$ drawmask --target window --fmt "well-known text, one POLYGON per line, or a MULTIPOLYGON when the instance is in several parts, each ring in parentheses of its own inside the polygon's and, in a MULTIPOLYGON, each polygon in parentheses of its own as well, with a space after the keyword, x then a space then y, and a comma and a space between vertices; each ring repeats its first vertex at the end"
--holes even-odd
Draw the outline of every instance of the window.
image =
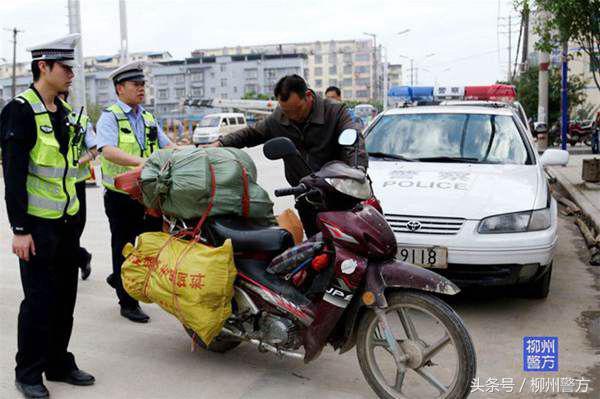
POLYGON ((475 114, 406 114, 383 116, 367 137, 366 144, 368 152, 383 152, 415 158, 442 157, 449 157, 474 158, 470 163, 516 164, 524 165, 528 160, 528 153, 514 121, 511 116, 475 114))
POLYGON ((210 78, 213 79, 215 78, 215 73, 213 72, 210 73, 210 78))
POLYGON ((370 71, 370 70, 369 66, 355 66, 354 71, 355 69, 355 73, 369 73, 370 71))
POLYGON ((322 55, 315 55, 314 60, 315 58, 315 64, 321 64, 322 62, 322 55))
POLYGON ((233 92, 236 93, 238 92, 238 90, 237 86, 234 86, 233 88, 233 92))
POLYGON ((323 85, 322 80, 323 79, 316 79, 315 82, 315 86, 317 87, 321 87, 323 85))
POLYGON ((109 81, 106 79, 102 79, 97 81, 97 86, 99 89, 103 89, 108 87, 108 85, 109 81))
POLYGON ((228 94, 226 93, 221 93, 220 97, 223 99, 227 99, 228 98, 228 94))
POLYGON ((352 62, 352 53, 344 53, 343 56, 343 61, 346 62, 352 62))
POLYGON ((335 41, 331 41, 329 44, 329 47, 330 51, 335 51, 336 49, 336 43, 335 41))
POLYGON ((192 73, 190 76, 191 81, 194 82, 202 82, 204 79, 204 74, 200 72, 195 72, 197 73, 192 73))
POLYGON ((329 67, 329 74, 335 75, 336 73, 337 75, 337 66, 335 65, 329 67))
POLYGON ((159 89, 158 92, 158 99, 163 99, 161 100, 168 99, 168 90, 166 89, 159 89))
POLYGON ((231 117, 227 119, 229 120, 228 121, 229 125, 236 125, 236 119, 235 117, 231 117))
POLYGON ((355 85, 360 86, 368 86, 370 83, 370 79, 368 78, 356 78, 355 81, 355 85))
POLYGON ((237 122, 240 126, 241 125, 245 124, 245 121, 243 117, 237 117, 237 122))
POLYGON ((337 86, 338 84, 338 83, 337 79, 329 79, 329 85, 332 86, 337 86))
POLYGON ((185 97, 185 88, 176 88, 175 90, 175 94, 176 98, 180 98, 185 97))
POLYGON ((329 63, 332 64, 336 64, 337 62, 337 55, 334 53, 330 53, 328 57, 329 63))
POLYGON ((222 87, 226 87, 227 85, 227 80, 228 79, 224 78, 220 80, 220 86, 222 87))
POLYGON ((246 84, 248 85, 245 85, 244 90, 245 93, 256 93, 257 91, 257 85, 250 84, 246 84))
POLYGON ((352 98, 352 92, 353 94, 352 90, 343 90, 345 91, 341 94, 343 94, 345 98, 352 98))
POLYGON ((211 87, 211 94, 215 94, 216 92, 216 88, 215 87, 211 87))
POLYGON ((183 74, 176 74, 178 75, 174 75, 174 79, 175 83, 184 83, 185 81, 185 75, 183 74))
POLYGON ((322 67, 316 67, 314 71, 315 71, 314 74, 316 76, 322 76, 322 67))
POLYGON ((356 93, 356 97, 359 98, 368 98, 369 96, 369 92, 366 90, 357 90, 356 93))
POLYGON ((344 78, 343 81, 342 86, 346 87, 351 86, 352 86, 352 78, 344 78))
POLYGON ((346 74, 351 74, 352 72, 352 64, 345 64, 343 68, 343 73, 346 74))
POLYGON ((368 53, 356 53, 354 58, 356 62, 357 61, 369 61, 370 59, 370 54, 368 53))
POLYGON ((191 90, 191 95, 195 97, 202 97, 204 94, 204 90, 203 88, 193 87, 191 90))
POLYGON ((246 76, 246 80, 254 80, 258 78, 258 70, 256 69, 245 69, 244 71, 246 76))
POLYGON ((165 75, 159 75, 161 76, 157 76, 156 79, 157 84, 162 85, 166 84, 168 81, 168 77, 165 75))

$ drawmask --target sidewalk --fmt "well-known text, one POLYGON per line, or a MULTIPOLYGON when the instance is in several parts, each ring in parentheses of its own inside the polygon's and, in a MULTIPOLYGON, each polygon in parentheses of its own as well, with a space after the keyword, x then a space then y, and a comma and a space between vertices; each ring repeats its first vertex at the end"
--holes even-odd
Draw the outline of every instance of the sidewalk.
POLYGON ((582 164, 584 159, 600 158, 600 155, 584 154, 586 155, 576 154, 570 154, 568 166, 557 166, 547 167, 548 171, 568 193, 581 209, 590 219, 594 223, 596 231, 600 231, 600 183, 587 183, 582 180, 582 164))

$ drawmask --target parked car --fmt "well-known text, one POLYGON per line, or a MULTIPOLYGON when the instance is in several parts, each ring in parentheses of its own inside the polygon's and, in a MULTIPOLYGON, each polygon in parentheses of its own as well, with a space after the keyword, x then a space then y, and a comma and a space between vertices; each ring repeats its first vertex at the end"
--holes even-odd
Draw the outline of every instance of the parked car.
POLYGON ((442 105, 391 109, 383 113, 365 132, 366 148, 370 155, 369 170, 375 194, 381 202, 386 219, 392 225, 399 247, 397 257, 443 274, 460 286, 522 285, 529 296, 541 298, 548 296, 554 251, 557 244, 557 204, 550 194, 544 169, 545 165, 567 164, 568 152, 560 150, 547 150, 541 157, 535 152, 530 134, 510 107, 442 105))
POLYGON ((193 143, 196 145, 209 143, 217 140, 219 136, 227 134, 238 130, 247 127, 246 119, 243 113, 219 113, 217 114, 210 114, 203 117, 194 130, 193 135, 193 143))

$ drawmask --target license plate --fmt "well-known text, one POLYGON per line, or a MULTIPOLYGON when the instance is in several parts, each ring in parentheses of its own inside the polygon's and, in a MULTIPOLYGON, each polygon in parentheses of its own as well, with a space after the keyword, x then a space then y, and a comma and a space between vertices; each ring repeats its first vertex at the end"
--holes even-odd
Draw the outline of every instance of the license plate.
POLYGON ((443 269, 447 268, 447 247, 411 247, 399 246, 397 253, 396 258, 402 261, 410 263, 427 268, 436 268, 443 269))

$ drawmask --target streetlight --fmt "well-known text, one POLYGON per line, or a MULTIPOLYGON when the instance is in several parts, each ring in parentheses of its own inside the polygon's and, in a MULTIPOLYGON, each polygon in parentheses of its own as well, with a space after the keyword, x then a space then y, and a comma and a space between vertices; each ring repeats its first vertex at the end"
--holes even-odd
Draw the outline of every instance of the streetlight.
POLYGON ((378 94, 378 90, 377 61, 377 43, 376 41, 377 35, 373 33, 363 32, 364 35, 372 37, 373 41, 373 85, 372 85, 374 89, 373 92, 373 96, 376 100, 378 94))
MULTIPOLYGON (((419 70, 418 69, 414 67, 415 59, 416 58, 409 57, 404 55, 398 54, 399 57, 404 58, 410 60, 411 82, 411 86, 418 84, 418 77, 417 73, 415 69, 419 70)), ((430 53, 420 58, 419 57, 419 61, 422 61, 428 58, 432 57, 436 55, 436 53, 430 53)))

